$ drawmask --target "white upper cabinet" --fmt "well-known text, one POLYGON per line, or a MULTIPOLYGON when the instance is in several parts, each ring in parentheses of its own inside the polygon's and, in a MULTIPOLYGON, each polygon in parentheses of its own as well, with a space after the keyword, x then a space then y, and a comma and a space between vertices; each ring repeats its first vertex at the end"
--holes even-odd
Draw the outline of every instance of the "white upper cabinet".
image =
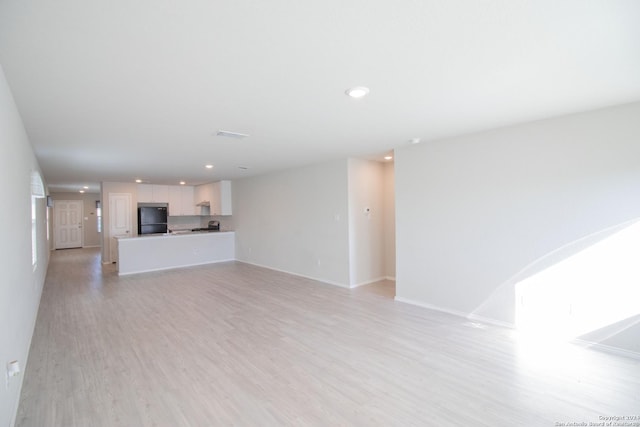
POLYGON ((191 216, 195 215, 194 190, 193 186, 169 186, 169 216, 191 216))
POLYGON ((208 213, 206 213, 206 207, 203 214, 214 215, 232 215, 231 181, 224 180, 217 182, 197 186, 195 189, 195 200, 196 204, 210 203, 208 213))
POLYGON ((139 203, 169 203, 169 186, 165 185, 138 184, 137 189, 137 198, 139 203))
POLYGON ((169 186, 163 185, 154 185, 153 188, 153 194, 154 202, 164 202, 168 203, 169 201, 169 186))
POLYGON ((232 215, 232 206, 231 181, 224 180, 217 182, 195 186, 184 186, 141 184, 137 184, 137 197, 139 203, 168 203, 169 207, 168 212, 169 216, 215 215, 218 216, 225 216, 232 215))
POLYGON ((225 180, 214 183, 214 196, 215 204, 212 200, 211 211, 211 215, 232 215, 231 181, 225 180))
POLYGON ((194 190, 194 186, 180 186, 181 190, 181 207, 182 215, 195 215, 194 190))
POLYGON ((231 181, 226 180, 220 182, 221 188, 221 209, 222 215, 232 215, 232 185, 231 181))
POLYGON ((169 195, 168 216, 178 216, 182 215, 182 197, 181 188, 178 186, 169 186, 169 195))
POLYGON ((213 184, 202 184, 204 185, 199 185, 194 188, 194 200, 196 205, 202 205, 203 203, 210 202, 212 197, 213 191, 213 184))
POLYGON ((137 199, 139 203, 142 202, 151 202, 153 198, 153 185, 147 184, 138 184, 137 187, 137 199))

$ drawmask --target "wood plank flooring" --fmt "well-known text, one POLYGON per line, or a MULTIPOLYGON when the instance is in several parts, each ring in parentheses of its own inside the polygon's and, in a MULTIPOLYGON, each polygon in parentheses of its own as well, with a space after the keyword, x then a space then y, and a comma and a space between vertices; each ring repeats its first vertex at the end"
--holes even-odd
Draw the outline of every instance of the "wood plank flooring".
POLYGON ((520 341, 515 331, 470 323, 464 319, 393 301, 393 283, 385 282, 352 291, 241 263, 228 263, 122 277, 118 277, 112 265, 101 266, 96 248, 53 252, 26 371, 16 426, 67 426, 422 426, 552 426, 572 422, 599 422, 599 416, 640 416, 640 362, 573 346, 529 346, 520 341))

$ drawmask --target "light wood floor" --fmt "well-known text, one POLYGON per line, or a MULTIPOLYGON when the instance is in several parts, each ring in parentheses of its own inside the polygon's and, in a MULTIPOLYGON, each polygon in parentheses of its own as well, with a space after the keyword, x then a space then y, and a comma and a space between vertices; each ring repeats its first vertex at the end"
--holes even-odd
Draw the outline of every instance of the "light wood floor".
POLYGON ((598 422, 600 416, 640 415, 640 362, 573 346, 526 346, 512 330, 473 324, 467 320, 393 301, 393 283, 382 283, 352 291, 240 263, 228 263, 117 278, 113 266, 101 266, 97 249, 56 251, 52 256, 24 381, 16 426, 279 426, 551 426, 571 422, 598 422))

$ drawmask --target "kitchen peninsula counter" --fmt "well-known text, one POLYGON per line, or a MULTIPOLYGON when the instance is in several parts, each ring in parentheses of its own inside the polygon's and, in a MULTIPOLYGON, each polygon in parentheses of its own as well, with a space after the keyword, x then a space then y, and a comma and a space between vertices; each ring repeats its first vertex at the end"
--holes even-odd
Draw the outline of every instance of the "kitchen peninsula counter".
POLYGON ((116 238, 117 252, 117 269, 119 275, 123 275, 199 265, 235 260, 235 233, 231 231, 221 231, 219 232, 200 232, 176 233, 116 238))

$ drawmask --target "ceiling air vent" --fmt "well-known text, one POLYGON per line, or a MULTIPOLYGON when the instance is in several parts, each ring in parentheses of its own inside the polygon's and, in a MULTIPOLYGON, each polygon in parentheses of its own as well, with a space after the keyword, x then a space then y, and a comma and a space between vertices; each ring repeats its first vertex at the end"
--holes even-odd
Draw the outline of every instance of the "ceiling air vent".
POLYGON ((245 138, 249 136, 250 135, 236 132, 221 130, 217 131, 217 136, 241 139, 245 138))

